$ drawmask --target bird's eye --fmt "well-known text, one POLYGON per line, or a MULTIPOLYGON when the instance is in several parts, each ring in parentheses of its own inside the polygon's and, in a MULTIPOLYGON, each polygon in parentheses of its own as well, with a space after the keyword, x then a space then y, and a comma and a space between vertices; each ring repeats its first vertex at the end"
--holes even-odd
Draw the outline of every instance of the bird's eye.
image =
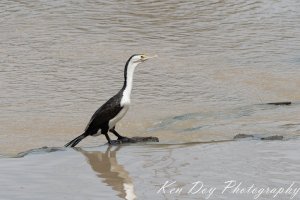
POLYGON ((141 55, 141 59, 144 59, 144 57, 145 56, 141 55))

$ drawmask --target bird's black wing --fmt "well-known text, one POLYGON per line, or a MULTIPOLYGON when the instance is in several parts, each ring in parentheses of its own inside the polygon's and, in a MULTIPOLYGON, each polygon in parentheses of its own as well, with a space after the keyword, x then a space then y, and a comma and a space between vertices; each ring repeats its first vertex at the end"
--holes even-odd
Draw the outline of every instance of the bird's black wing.
POLYGON ((122 109, 120 103, 122 95, 120 92, 113 97, 111 98, 96 111, 91 118, 85 130, 85 133, 94 134, 107 123, 108 123, 110 119, 114 118, 122 109))

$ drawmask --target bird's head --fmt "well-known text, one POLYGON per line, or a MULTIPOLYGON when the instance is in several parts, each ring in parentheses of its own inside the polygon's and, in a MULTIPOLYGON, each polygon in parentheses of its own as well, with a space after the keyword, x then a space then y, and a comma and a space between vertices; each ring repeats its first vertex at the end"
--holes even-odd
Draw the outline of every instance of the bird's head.
POLYGON ((151 58, 157 57, 157 55, 153 56, 148 56, 144 54, 134 54, 127 60, 124 71, 124 77, 125 79, 123 88, 126 88, 127 84, 128 81, 130 86, 131 85, 132 85, 133 74, 136 67, 138 65, 141 63, 142 63, 151 58))
POLYGON ((147 60, 151 58, 157 57, 157 55, 153 56, 148 56, 144 54, 135 54, 131 56, 128 61, 133 64, 139 64, 146 61, 147 60))
POLYGON ((131 56, 126 63, 124 73, 125 80, 127 80, 127 77, 131 77, 131 78, 133 77, 133 73, 137 65, 140 65, 138 64, 142 63, 151 58, 157 57, 157 55, 153 56, 148 56, 144 54, 135 54, 131 56))

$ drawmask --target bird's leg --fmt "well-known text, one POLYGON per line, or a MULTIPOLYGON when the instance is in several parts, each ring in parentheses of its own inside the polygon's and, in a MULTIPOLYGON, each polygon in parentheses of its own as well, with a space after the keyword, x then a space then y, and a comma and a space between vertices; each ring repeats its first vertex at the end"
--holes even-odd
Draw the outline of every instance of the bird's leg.
POLYGON ((109 144, 111 144, 111 140, 109 136, 108 137, 108 133, 106 133, 104 134, 109 144))
POLYGON ((119 139, 117 140, 121 140, 125 138, 127 137, 125 137, 120 135, 115 129, 115 127, 114 127, 109 131, 111 132, 119 139))
POLYGON ((101 134, 105 135, 106 138, 109 144, 111 144, 111 140, 108 134, 108 128, 104 129, 102 129, 101 132, 101 134))
POLYGON ((104 134, 107 140, 109 145, 113 145, 122 143, 122 141, 120 140, 111 140, 108 134, 108 127, 107 129, 103 129, 102 128, 101 133, 104 134))
POLYGON ((126 137, 120 135, 115 129, 115 127, 114 127, 110 130, 108 131, 112 132, 118 139, 116 140, 119 141, 122 143, 135 143, 135 141, 133 139, 126 137))

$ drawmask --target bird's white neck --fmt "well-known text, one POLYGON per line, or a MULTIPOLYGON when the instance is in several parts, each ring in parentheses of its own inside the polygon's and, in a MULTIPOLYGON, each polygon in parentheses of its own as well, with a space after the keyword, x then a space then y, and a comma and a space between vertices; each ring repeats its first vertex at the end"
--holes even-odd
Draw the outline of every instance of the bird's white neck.
POLYGON ((125 68, 124 76, 125 80, 124 81, 123 92, 123 96, 121 102, 121 106, 128 105, 130 104, 130 97, 132 89, 133 81, 133 77, 134 71, 138 63, 133 63, 129 62, 126 69, 125 68))

